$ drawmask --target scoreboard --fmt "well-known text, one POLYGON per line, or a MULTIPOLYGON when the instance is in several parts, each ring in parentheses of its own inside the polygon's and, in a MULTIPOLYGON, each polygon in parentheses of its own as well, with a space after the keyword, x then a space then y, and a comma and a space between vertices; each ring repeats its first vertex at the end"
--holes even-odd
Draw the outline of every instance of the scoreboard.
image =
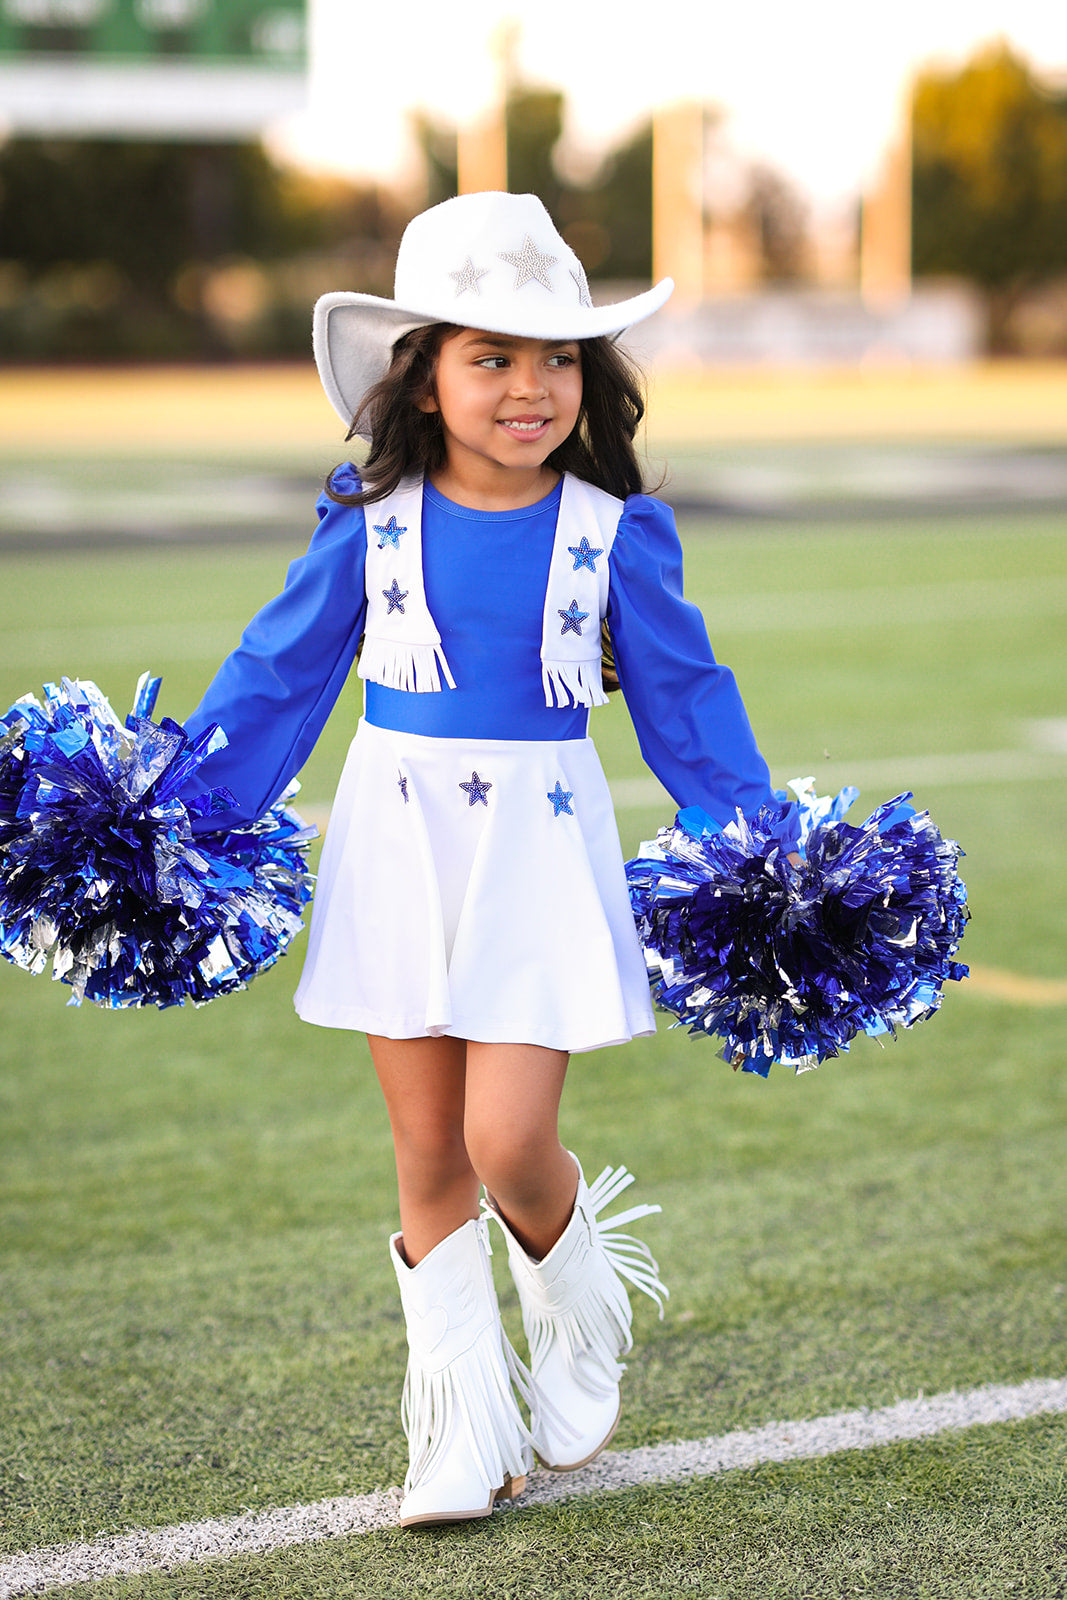
POLYGON ((205 138, 247 137, 284 113, 301 108, 306 97, 306 0, 0 0, 0 132, 66 136, 205 138))

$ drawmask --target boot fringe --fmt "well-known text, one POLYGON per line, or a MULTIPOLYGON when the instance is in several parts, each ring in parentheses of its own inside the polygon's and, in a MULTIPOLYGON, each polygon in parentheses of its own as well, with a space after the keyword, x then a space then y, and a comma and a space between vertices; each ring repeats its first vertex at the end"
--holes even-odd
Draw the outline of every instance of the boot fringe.
POLYGON ((530 1376, 505 1337, 502 1362, 495 1358, 491 1329, 457 1362, 435 1373, 408 1366, 401 1403, 402 1424, 409 1443, 410 1463, 405 1482, 406 1494, 440 1469, 457 1419, 470 1444, 477 1468, 489 1489, 529 1471, 532 1463, 532 1437, 518 1413, 510 1390, 513 1383, 528 1404, 533 1392, 530 1376))
MULTIPOLYGON (((625 1292, 617 1277, 612 1285, 604 1284, 596 1295, 586 1295, 581 1302, 562 1315, 523 1303, 525 1329, 530 1349, 531 1366, 536 1370, 554 1342, 560 1347, 568 1370, 577 1386, 596 1399, 608 1395, 621 1379, 626 1367, 617 1357, 632 1350, 629 1304, 625 1292)), ((534 1434, 539 1433, 542 1421, 556 1420, 555 1409, 537 1389, 533 1406, 534 1434)))
MULTIPOLYGON (((659 1204, 642 1204, 609 1218, 600 1219, 599 1213, 612 1203, 636 1179, 624 1166, 617 1168, 606 1167, 588 1189, 589 1205, 600 1241, 615 1271, 656 1304, 660 1321, 664 1319, 664 1302, 669 1296, 669 1289, 660 1281, 658 1264, 645 1243, 630 1235, 613 1231, 638 1219, 663 1212, 659 1204)), ((629 1317, 627 1317, 627 1338, 629 1338, 629 1317)), ((632 1348, 632 1340, 625 1348, 632 1348)))
POLYGON ((473 1472, 483 1480, 487 1500, 508 1481, 521 1479, 533 1466, 533 1437, 518 1409, 513 1390, 532 1406, 534 1389, 531 1376, 511 1346, 501 1325, 489 1261, 491 1246, 486 1219, 465 1225, 436 1248, 420 1269, 401 1266, 402 1258, 393 1251, 408 1332, 409 1354, 401 1402, 401 1417, 409 1448, 409 1465, 404 1486, 406 1495, 432 1481, 460 1437, 464 1438, 473 1472), (444 1263, 439 1262, 433 1278, 426 1280, 426 1267, 439 1252, 446 1252, 444 1263), (441 1289, 442 1264, 447 1277, 447 1289, 441 1289), (445 1324, 438 1330, 433 1323, 436 1316, 445 1324), (449 1326, 449 1308, 458 1319, 449 1326))
MULTIPOLYGON (((624 1280, 653 1300, 663 1320, 663 1300, 670 1294, 659 1278, 659 1267, 645 1243, 619 1230, 619 1226, 662 1211, 658 1204, 640 1204, 612 1217, 599 1217, 635 1180, 625 1167, 605 1168, 592 1185, 580 1184, 575 1210, 585 1221, 593 1248, 592 1262, 601 1259, 585 1291, 563 1311, 543 1281, 542 1264, 530 1261, 493 1205, 483 1200, 483 1212, 501 1224, 507 1240, 512 1273, 517 1284, 533 1372, 537 1373, 553 1344, 558 1347, 575 1385, 597 1400, 606 1397, 617 1386, 626 1368, 618 1358, 632 1350, 632 1312, 624 1280)), ((560 1431, 574 1433, 533 1379, 533 1399, 528 1401, 535 1438, 549 1421, 560 1431)))

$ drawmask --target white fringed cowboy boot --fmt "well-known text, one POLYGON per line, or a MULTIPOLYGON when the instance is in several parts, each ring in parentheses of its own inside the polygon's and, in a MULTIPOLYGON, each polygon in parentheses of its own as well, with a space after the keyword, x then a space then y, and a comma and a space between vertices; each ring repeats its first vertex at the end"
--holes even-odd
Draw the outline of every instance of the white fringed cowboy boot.
POLYGON ((579 1181, 572 1217, 561 1237, 542 1261, 531 1260, 490 1199, 485 1207, 503 1228, 529 1346, 534 1391, 531 1426, 535 1455, 551 1471, 569 1471, 585 1465, 605 1447, 615 1431, 620 1410, 619 1388, 624 1366, 618 1358, 632 1349, 632 1313, 623 1278, 657 1302, 661 1319, 667 1290, 659 1281, 657 1265, 645 1244, 615 1229, 662 1209, 657 1205, 639 1205, 612 1218, 598 1217, 634 1180, 624 1167, 605 1169, 590 1188, 578 1167, 579 1181))
POLYGON ((531 1463, 531 1436, 520 1415, 512 1385, 530 1402, 529 1376, 504 1336, 489 1261, 488 1223, 481 1217, 461 1225, 412 1269, 402 1257, 400 1233, 390 1239, 390 1252, 398 1280, 407 1329, 409 1356, 402 1401, 402 1419, 409 1446, 409 1464, 400 1516, 401 1526, 469 1520, 489 1516, 496 1499, 512 1498, 522 1492, 531 1463))

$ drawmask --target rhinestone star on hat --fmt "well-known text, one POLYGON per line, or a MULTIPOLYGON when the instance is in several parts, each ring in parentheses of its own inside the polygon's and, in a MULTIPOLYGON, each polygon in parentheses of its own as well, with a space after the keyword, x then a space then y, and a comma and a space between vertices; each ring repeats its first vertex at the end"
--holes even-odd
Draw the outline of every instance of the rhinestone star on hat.
POLYGON ((535 280, 548 291, 555 292, 549 277, 549 268, 557 263, 558 258, 539 251, 531 237, 527 234, 519 251, 513 252, 498 252, 500 258, 516 269, 516 281, 514 286, 516 290, 535 280))
POLYGON ((448 275, 453 278, 456 284, 455 292, 457 297, 468 291, 480 296, 479 280, 489 274, 487 269, 477 270, 469 254, 462 268, 458 270, 450 271, 448 275))
POLYGON ((579 262, 577 268, 570 268, 570 274, 578 289, 580 305, 591 310, 593 305, 585 271, 579 262))

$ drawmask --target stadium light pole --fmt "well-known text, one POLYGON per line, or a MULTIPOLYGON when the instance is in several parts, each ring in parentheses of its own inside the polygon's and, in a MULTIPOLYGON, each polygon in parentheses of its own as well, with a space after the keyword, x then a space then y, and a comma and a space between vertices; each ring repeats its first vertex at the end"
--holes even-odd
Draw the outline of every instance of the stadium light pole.
POLYGON ((507 109, 515 74, 515 61, 519 34, 518 23, 508 18, 495 29, 490 40, 489 49, 493 65, 493 90, 490 105, 482 114, 460 125, 457 131, 457 190, 461 194, 490 190, 506 191, 508 187, 507 109))
POLYGON ((698 103, 682 103, 658 109, 653 118, 652 232, 653 282, 670 275, 674 280, 676 303, 701 301, 704 294, 704 244, 703 177, 705 134, 705 109, 698 103))
POLYGON ((890 307, 910 297, 912 285, 912 195, 911 88, 909 84, 904 96, 897 130, 885 154, 875 181, 863 198, 861 217, 860 259, 860 290, 863 301, 874 309, 890 307))

